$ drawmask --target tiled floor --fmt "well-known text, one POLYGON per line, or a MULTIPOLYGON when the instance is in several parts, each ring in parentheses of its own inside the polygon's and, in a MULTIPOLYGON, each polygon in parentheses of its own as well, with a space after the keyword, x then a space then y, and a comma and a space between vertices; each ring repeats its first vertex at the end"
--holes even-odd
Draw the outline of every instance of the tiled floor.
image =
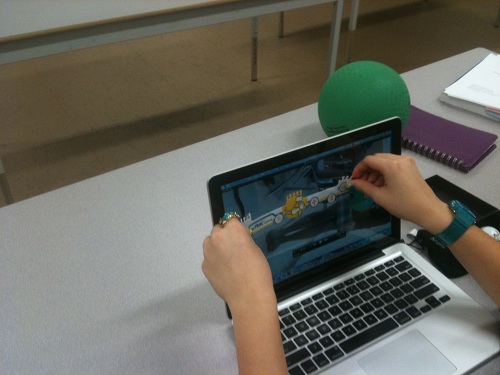
MULTIPOLYGON (((325 78, 331 4, 286 13, 286 37, 277 38, 278 14, 260 18, 259 57, 259 81, 250 82, 250 21, 246 20, 32 60, 0 67, 0 152, 15 202, 26 199, 169 151, 315 102, 325 78)), ((493 27, 499 4, 497 0, 412 0, 362 0, 357 32, 353 35, 352 60, 370 59, 382 62, 401 72, 480 46, 500 53, 500 29, 493 27)), ((347 0, 341 35, 338 66, 346 63, 348 34, 347 23, 350 4, 347 0)), ((0 194, 0 206, 5 204, 0 194)))

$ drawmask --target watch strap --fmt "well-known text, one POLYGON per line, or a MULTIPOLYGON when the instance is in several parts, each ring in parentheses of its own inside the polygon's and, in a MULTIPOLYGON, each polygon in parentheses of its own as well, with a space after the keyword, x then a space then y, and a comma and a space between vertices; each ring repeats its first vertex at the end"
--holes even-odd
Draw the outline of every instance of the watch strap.
POLYGON ((474 214, 464 205, 458 201, 453 200, 448 203, 448 205, 455 215, 452 222, 450 224, 445 230, 438 234, 434 236, 436 240, 445 247, 447 247, 453 243, 461 237, 465 232, 468 228, 474 224, 476 219, 474 214))

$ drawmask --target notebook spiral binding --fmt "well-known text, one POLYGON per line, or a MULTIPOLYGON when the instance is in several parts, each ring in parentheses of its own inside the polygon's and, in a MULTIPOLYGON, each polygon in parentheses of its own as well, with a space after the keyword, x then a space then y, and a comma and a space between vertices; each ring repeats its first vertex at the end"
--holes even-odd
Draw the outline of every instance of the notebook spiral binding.
POLYGON ((464 161, 459 159, 448 154, 413 141, 409 140, 408 138, 402 137, 402 146, 405 148, 418 153, 433 160, 437 161, 445 165, 447 165, 455 169, 460 169, 460 166, 464 161))

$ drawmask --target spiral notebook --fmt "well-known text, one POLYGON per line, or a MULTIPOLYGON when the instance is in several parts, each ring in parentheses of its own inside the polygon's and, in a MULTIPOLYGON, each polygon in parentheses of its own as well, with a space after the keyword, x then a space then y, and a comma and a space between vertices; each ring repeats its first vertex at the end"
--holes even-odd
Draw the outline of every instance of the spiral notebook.
POLYGON ((473 128, 445 119, 412 106, 408 122, 402 133, 402 146, 407 149, 414 151, 436 161, 466 173, 472 169, 496 148, 495 140, 497 139, 497 135, 473 128))

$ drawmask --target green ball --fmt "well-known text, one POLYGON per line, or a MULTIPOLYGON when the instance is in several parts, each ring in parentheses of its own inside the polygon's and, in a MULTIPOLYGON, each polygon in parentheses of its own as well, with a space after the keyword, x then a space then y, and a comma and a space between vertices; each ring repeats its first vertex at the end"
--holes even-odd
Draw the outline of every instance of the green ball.
POLYGON ((403 127, 407 124, 410 110, 410 98, 407 86, 398 73, 384 64, 372 61, 360 61, 348 64, 339 69, 327 79, 321 91, 318 101, 318 114, 321 125, 326 134, 330 136, 342 133, 392 117, 397 116, 401 118, 403 127))

